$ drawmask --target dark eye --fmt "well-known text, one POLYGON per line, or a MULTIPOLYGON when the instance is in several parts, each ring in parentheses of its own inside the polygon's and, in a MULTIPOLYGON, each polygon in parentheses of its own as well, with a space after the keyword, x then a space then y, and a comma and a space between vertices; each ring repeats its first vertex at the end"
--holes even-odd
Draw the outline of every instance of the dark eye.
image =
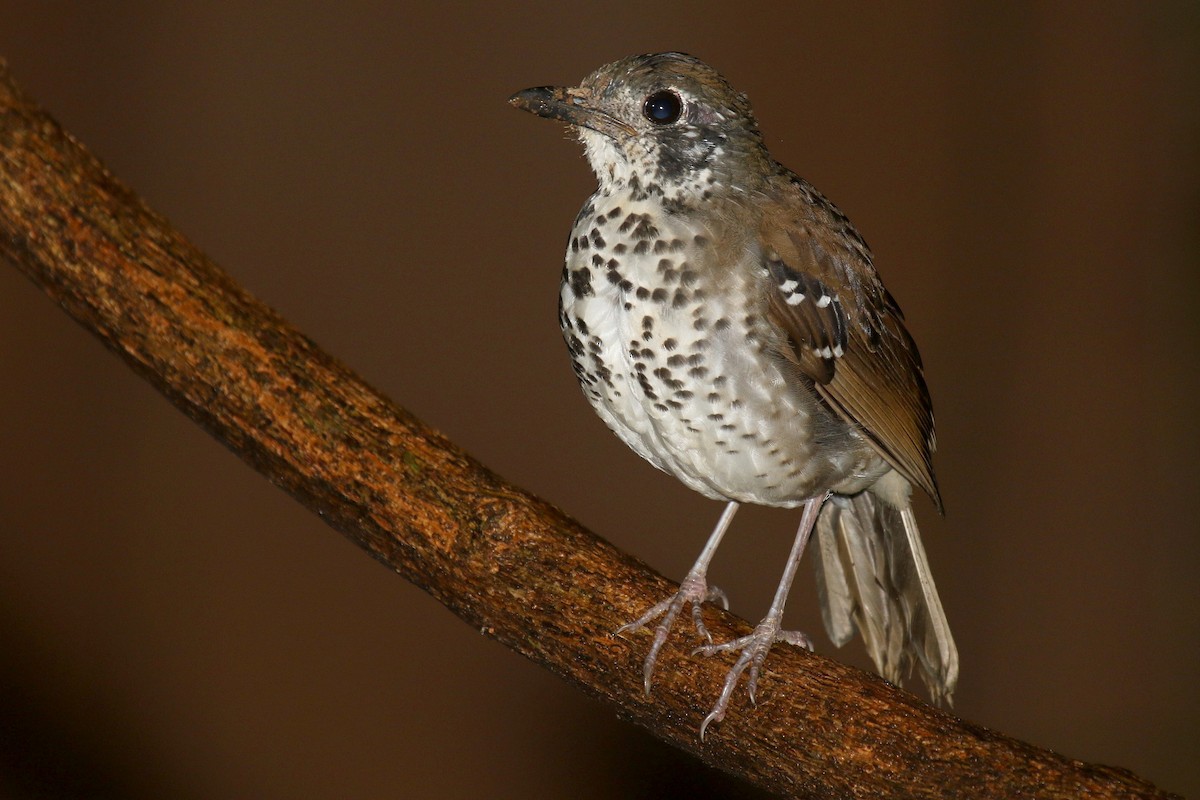
POLYGON ((676 92, 669 90, 662 90, 648 96, 645 101, 642 111, 648 120, 657 125, 665 125, 673 123, 681 116, 683 103, 680 97, 676 92))

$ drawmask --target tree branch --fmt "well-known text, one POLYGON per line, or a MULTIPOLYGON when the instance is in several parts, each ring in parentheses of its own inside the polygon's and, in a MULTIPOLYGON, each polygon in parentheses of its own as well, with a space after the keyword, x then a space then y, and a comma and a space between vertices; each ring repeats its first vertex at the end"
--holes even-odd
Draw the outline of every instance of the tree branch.
MULTIPOLYGON (((673 590, 671 583, 586 530, 550 504, 508 483, 376 391, 239 286, 106 169, 17 88, 0 61, 0 252, 179 408, 251 465, 376 558, 440 600, 463 620, 614 707, 618 714, 707 762, 783 795, 817 798, 872 797, 1075 798, 1170 797, 1126 771, 1074 761, 971 724, 924 704, 872 675, 794 648, 775 648, 768 662, 758 707, 738 706, 701 744, 696 732, 720 686, 727 664, 721 659, 691 658, 678 638, 666 646, 651 698, 642 691, 641 666, 650 634, 613 637, 612 631, 673 590)), ((745 635, 750 627, 731 615, 711 609, 711 629, 720 639, 745 635)))

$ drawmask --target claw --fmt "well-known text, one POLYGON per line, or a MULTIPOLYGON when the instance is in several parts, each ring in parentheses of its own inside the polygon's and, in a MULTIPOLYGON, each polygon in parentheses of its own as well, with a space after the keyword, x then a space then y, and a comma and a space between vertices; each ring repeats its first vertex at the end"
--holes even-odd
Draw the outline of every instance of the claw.
POLYGON ((799 631, 780 631, 780 618, 770 615, 755 627, 754 633, 725 643, 704 645, 693 650, 693 655, 713 655, 718 653, 740 651, 740 655, 727 674, 719 697, 699 728, 702 742, 709 723, 719 722, 724 718, 731 698, 742 673, 749 669, 747 688, 751 703, 756 703, 757 686, 762 667, 771 648, 777 642, 783 642, 813 650, 809 636, 799 631))
POLYGON ((712 722, 720 722, 724 716, 724 710, 722 709, 719 714, 716 710, 709 713, 702 722, 699 730, 699 734, 701 742, 704 741, 708 725, 712 722))
POLYGON ((685 605, 692 604, 693 620, 699 634, 711 642, 712 638, 703 623, 701 609, 702 603, 715 599, 727 601, 725 593, 715 587, 709 588, 703 574, 690 573, 684 580, 676 594, 654 605, 635 621, 626 624, 615 630, 618 634, 646 628, 656 618, 662 617, 655 629, 654 639, 643 665, 644 686, 647 694, 651 692, 652 676, 659 653, 666 642, 673 624, 685 605))

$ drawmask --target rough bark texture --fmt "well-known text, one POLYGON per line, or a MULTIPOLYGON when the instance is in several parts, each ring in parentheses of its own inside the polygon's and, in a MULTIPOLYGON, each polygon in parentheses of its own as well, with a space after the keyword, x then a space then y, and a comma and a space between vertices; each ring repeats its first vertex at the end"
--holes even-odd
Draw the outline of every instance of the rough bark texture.
MULTIPOLYGON (((687 656, 688 636, 671 640, 663 654, 651 698, 641 688, 641 665, 651 635, 611 636, 612 631, 673 590, 672 584, 586 530, 550 504, 506 482, 369 386, 239 286, 142 201, 15 87, 0 61, 0 253, 175 404, 260 472, 382 562, 430 593, 470 624, 611 705, 617 713, 714 765, 782 795, 798 797, 1146 798, 1170 796, 1127 771, 1072 760, 977 726, 922 703, 872 675, 793 648, 777 647, 768 660, 756 709, 740 694, 727 718, 701 744, 697 728, 719 690, 727 661, 687 656)), ((710 628, 719 639, 747 634, 746 622, 713 609, 710 628)))

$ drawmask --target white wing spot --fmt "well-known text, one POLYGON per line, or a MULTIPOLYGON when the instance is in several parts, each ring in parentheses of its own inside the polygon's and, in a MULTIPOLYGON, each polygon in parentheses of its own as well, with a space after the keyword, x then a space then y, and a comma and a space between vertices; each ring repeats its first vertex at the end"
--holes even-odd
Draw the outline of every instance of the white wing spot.
POLYGON ((804 293, 794 293, 796 294, 791 294, 786 297, 786 303, 793 306, 797 305, 804 301, 805 297, 804 293))
POLYGON ((827 295, 822 295, 816 302, 818 308, 824 308, 830 305, 832 301, 831 297, 827 295))

